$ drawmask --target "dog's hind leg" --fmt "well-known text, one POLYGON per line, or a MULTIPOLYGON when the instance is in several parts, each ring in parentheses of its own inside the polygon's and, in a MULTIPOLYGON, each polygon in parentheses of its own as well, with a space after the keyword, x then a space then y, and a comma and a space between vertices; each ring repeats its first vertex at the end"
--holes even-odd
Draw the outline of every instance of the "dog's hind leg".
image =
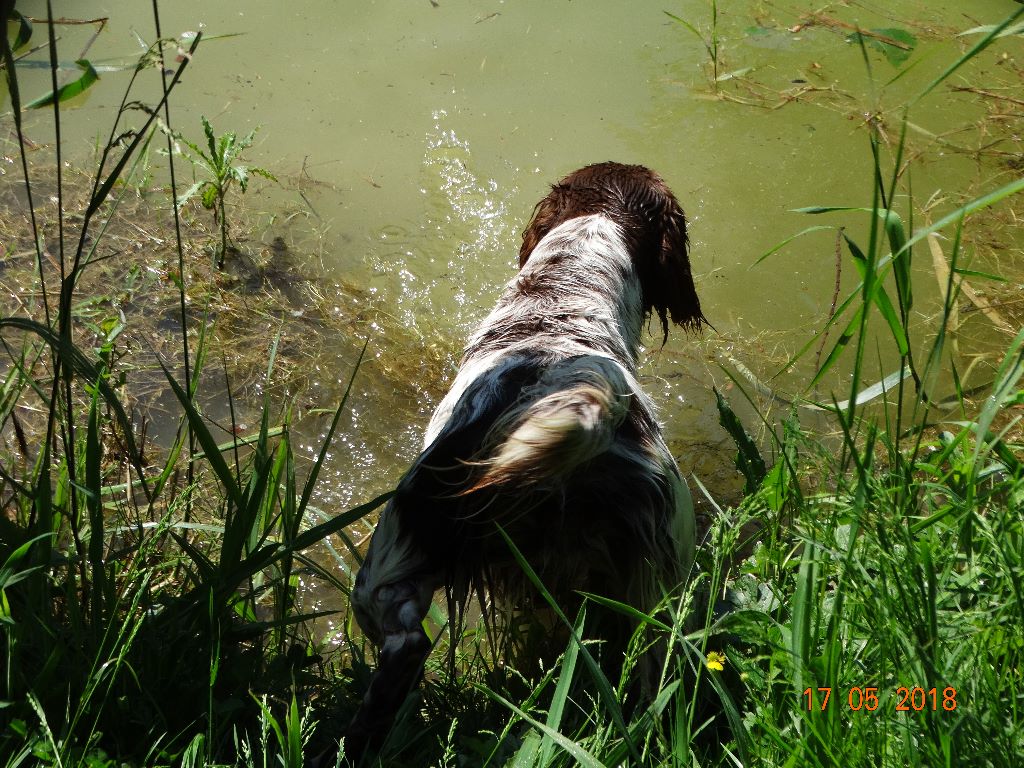
POLYGON ((432 645, 422 625, 436 587, 436 579, 425 570, 422 555, 400 526, 396 509, 390 504, 382 515, 352 593, 352 604, 360 625, 369 639, 381 648, 378 667, 371 680, 360 707, 346 733, 346 756, 355 764, 367 747, 379 746, 407 695, 419 682, 424 664, 432 645))
POLYGON ((406 697, 419 681, 422 674, 423 666, 432 646, 419 620, 411 620, 414 626, 387 635, 380 653, 379 665, 371 680, 362 702, 345 735, 345 754, 354 764, 368 747, 376 747, 386 734, 406 697))

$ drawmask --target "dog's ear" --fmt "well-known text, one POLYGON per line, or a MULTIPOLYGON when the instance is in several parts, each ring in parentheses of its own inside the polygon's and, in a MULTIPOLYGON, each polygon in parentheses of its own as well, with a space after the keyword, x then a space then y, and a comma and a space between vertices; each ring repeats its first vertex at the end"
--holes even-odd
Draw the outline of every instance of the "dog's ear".
POLYGON ((556 184, 547 196, 536 204, 530 222, 522 233, 523 241, 519 254, 519 267, 523 268, 533 251, 541 241, 559 222, 564 204, 565 192, 556 184))
POLYGON ((641 278, 647 310, 656 311, 661 322, 665 340, 667 341, 669 321, 688 330, 698 330, 706 320, 702 313, 693 280, 688 254, 688 241, 684 213, 673 195, 665 187, 660 206, 660 243, 656 244, 656 250, 641 268, 641 278))
POLYGON ((667 342, 669 321, 690 330, 698 330, 706 321, 701 310, 690 268, 685 217, 680 205, 660 176, 641 166, 630 166, 607 162, 587 166, 562 179, 535 208, 530 222, 524 231, 519 257, 520 269, 526 264, 534 250, 548 233, 568 218, 603 212, 619 223, 628 242, 641 283, 645 313, 657 313, 667 342))

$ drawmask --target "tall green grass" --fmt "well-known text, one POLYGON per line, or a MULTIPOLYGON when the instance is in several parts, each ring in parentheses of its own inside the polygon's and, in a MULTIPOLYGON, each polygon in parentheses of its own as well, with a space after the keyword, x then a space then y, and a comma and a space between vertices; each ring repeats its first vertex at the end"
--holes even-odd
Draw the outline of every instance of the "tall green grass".
MULTIPOLYGON (((636 665, 652 640, 669 649, 660 685, 640 706, 628 702, 630 663, 621 680, 607 680, 577 631, 585 616, 563 616, 571 642, 556 664, 531 676, 496 664, 483 633, 466 637, 456 665, 432 664, 425 687, 411 697, 380 754, 381 765, 577 766, 645 765, 904 766, 1018 765, 1024 750, 1024 481, 1018 434, 1024 370, 1024 331, 1011 340, 981 408, 968 409, 948 348, 968 217, 1024 189, 1020 179, 992 191, 917 229, 902 160, 905 134, 889 153, 874 130, 865 149, 865 200, 803 209, 807 215, 868 219, 867 241, 843 238, 861 280, 826 325, 843 329, 808 384, 809 393, 843 362, 854 372, 846 400, 812 404, 835 424, 836 438, 809 437, 801 427, 802 406, 772 430, 774 462, 765 462, 724 399, 720 405, 724 427, 734 436, 748 492, 736 508, 718 509, 689 584, 670 589, 658 613, 634 616, 639 628, 629 656, 636 665), (947 234, 950 276, 936 324, 923 330, 914 323, 914 253, 931 234, 947 234), (939 406, 949 385, 962 406, 954 419, 939 406), (865 401, 865 383, 885 381, 883 403, 865 401)), ((97 257, 105 227, 152 140, 158 114, 172 132, 168 104, 182 73, 195 62, 199 37, 170 76, 159 65, 165 47, 154 2, 156 41, 139 63, 102 149, 84 210, 42 221, 25 152, 22 167, 35 245, 41 301, 33 316, 0 317, 0 334, 7 357, 0 388, 0 427, 16 448, 0 467, 0 624, 3 664, 0 680, 0 764, 8 766, 211 765, 298 766, 336 740, 365 686, 371 665, 358 642, 343 673, 320 663, 296 598, 297 568, 318 568, 302 551, 375 509, 386 496, 313 526, 312 494, 344 400, 310 469, 297 469, 289 408, 265 398, 255 434, 220 443, 203 411, 200 388, 209 365, 205 332, 190 338, 185 283, 180 281, 181 360, 163 360, 166 384, 182 412, 177 436, 155 466, 122 397, 114 331, 98 346, 79 335, 74 322, 81 277, 97 257), (161 77, 163 98, 145 112, 129 111, 137 77, 161 77), (42 250, 45 239, 59 244, 55 266, 42 250), (129 133, 122 121, 142 114, 129 133), (24 405, 41 415, 31 424, 24 405)), ((923 99, 1020 18, 1020 12, 988 33, 921 93, 923 99)), ((53 160, 62 167, 57 42, 48 24, 53 79, 48 107, 58 134, 53 160)), ((21 144, 21 101, 10 42, 4 39, 2 56, 21 144)), ((179 197, 170 153, 174 217, 179 197)), ((179 233, 179 276, 187 274, 179 233)), ((29 42, 24 22, 14 45, 29 42)), ((274 345, 265 375, 274 376, 274 345)))
MULTIPOLYGON (((699 554, 696 586, 710 595, 701 629, 689 633, 680 612, 668 623, 654 615, 642 620, 672 637, 678 655, 652 710, 619 729, 614 712, 593 699, 585 723, 568 732, 551 729, 542 712, 505 701, 514 719, 530 726, 512 765, 621 765, 912 766, 1019 765, 1024 756, 1024 480, 1019 409, 1024 400, 1024 329, 1011 339, 980 409, 968 408, 948 340, 962 276, 985 276, 963 267, 962 234, 970 216, 1024 190, 1024 180, 1011 181, 955 209, 934 223, 915 229, 913 200, 903 161, 909 111, 1019 19, 1019 10, 949 66, 906 107, 899 139, 888 151, 874 124, 865 150, 866 203, 803 208, 805 215, 867 217, 866 243, 839 231, 861 280, 822 329, 786 366, 795 365, 835 325, 841 330, 808 383, 809 394, 842 364, 852 371, 849 395, 841 402, 800 401, 779 428, 763 417, 772 437, 774 462, 770 469, 726 402, 720 400, 723 425, 738 443, 737 466, 747 481, 746 499, 736 509, 720 510, 699 554), (936 322, 924 328, 914 321, 914 251, 939 232, 947 236, 949 276, 936 322), (805 407, 829 415, 836 437, 811 437, 800 426, 805 407)), ((742 377, 728 372, 737 388, 756 407, 742 377)), ((586 648, 575 641, 566 656, 566 665, 586 648)), ((567 701, 556 691, 550 712, 560 712, 567 701)))
MULTIPOLYGON (((844 358, 852 371, 849 399, 825 404, 839 433, 835 444, 809 439, 801 432, 796 408, 782 429, 773 432, 777 463, 741 507, 715 525, 755 525, 770 543, 753 543, 753 552, 734 565, 725 594, 734 607, 717 625, 739 638, 727 653, 746 684, 744 728, 754 750, 753 763, 769 765, 1017 765, 1024 751, 1021 687, 1024 615, 1020 601, 1024 483, 1020 446, 1006 443, 1007 433, 1018 435, 1024 366, 1024 330, 1010 341, 983 407, 966 418, 951 419, 936 404, 945 397, 944 384, 964 403, 954 360, 946 345, 958 291, 953 275, 971 273, 961 267, 961 234, 967 216, 1024 190, 1019 178, 964 205, 932 224, 913 230, 913 202, 903 170, 907 112, 900 137, 887 159, 876 125, 869 134, 871 205, 807 207, 804 214, 862 213, 870 219, 866 244, 842 235, 861 280, 826 325, 843 329, 807 387, 810 391, 844 358), (937 324, 922 330, 912 322, 915 246, 941 230, 950 235, 949 278, 937 324), (885 384, 882 405, 865 404, 864 387, 870 370, 885 384), (882 361, 895 360, 894 370, 884 370, 882 361)), ((907 106, 908 111, 1022 15, 1019 10, 950 66, 907 106)), ((790 364, 819 342, 815 336, 790 364)))
MULTIPOLYGON (((157 39, 139 59, 98 156, 82 211, 66 212, 68 185, 63 176, 62 103, 93 83, 94 78, 73 89, 58 85, 59 58, 50 3, 46 31, 53 91, 27 106, 50 109, 56 137, 52 147, 56 209, 42 214, 22 127, 22 102, 11 43, 4 35, 2 58, 22 160, 23 185, 35 243, 39 304, 22 315, 0 318, 5 352, 0 425, 13 444, 0 471, 0 625, 4 663, 0 689, 0 765, 208 764, 239 753, 253 766, 278 760, 298 766, 309 725, 294 696, 318 679, 317 655, 304 626, 317 616, 300 612, 296 600, 297 568, 317 568, 302 551, 377 507, 382 499, 314 526, 308 520, 316 479, 345 402, 339 406, 319 455, 309 469, 297 470, 289 407, 265 399, 256 433, 220 444, 203 412, 199 391, 207 363, 207 317, 194 321, 186 311, 185 252, 178 232, 181 360, 160 362, 182 415, 176 436, 155 465, 148 460, 156 451, 138 439, 139 424, 124 405, 115 326, 99 344, 77 323, 81 278, 102 258, 107 225, 132 187, 150 143, 173 130, 167 106, 181 77, 196 55, 202 36, 192 37, 173 71, 165 69, 165 53, 179 50, 183 41, 161 38, 158 3, 153 6, 157 39), (133 91, 146 76, 160 77, 163 96, 141 110, 133 91)), ((5 2, 2 15, 22 22, 15 46, 29 45, 34 26, 5 2)), ((174 218, 178 222, 173 155, 169 153, 174 218)), ((270 347, 267 381, 274 376, 276 342, 270 347)), ((239 431, 232 412, 231 433, 239 431)))

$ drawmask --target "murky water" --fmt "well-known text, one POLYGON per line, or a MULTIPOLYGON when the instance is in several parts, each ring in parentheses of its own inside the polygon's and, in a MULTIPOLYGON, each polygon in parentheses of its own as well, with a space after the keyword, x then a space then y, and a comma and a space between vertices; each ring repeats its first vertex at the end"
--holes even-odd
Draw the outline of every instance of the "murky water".
MULTIPOLYGON (((852 216, 814 221, 790 210, 804 205, 870 205, 871 167, 866 121, 871 114, 896 130, 900 106, 976 40, 955 32, 1002 19, 1017 6, 1003 0, 846 2, 810 17, 811 5, 767 2, 719 3, 719 75, 741 72, 715 89, 706 45, 662 11, 669 10, 711 36, 710 4, 695 0, 631 3, 616 0, 438 0, 344 3, 329 0, 229 3, 177 0, 160 5, 165 36, 200 30, 206 35, 172 104, 175 129, 200 139, 199 114, 209 117, 218 131, 260 129, 250 160, 277 173, 284 183, 251 200, 267 238, 284 231, 292 245, 373 298, 377 319, 359 326, 379 364, 375 376, 358 380, 348 423, 333 453, 317 504, 329 513, 362 501, 391 486, 419 447, 419 435, 454 366, 460 344, 512 274, 520 230, 549 183, 581 165, 609 159, 648 165, 666 177, 691 220, 692 260, 704 311, 717 330, 701 342, 677 333, 644 367, 645 384, 659 401, 672 445, 682 466, 725 495, 732 490, 728 439, 718 426, 710 385, 731 386, 717 364, 728 355, 766 378, 827 319, 835 276, 834 231, 799 240, 757 267, 753 263, 769 248, 811 224, 846 223, 862 241, 865 222, 852 216), (847 38, 854 27, 909 30, 917 41, 908 61, 898 67, 872 48, 869 78, 860 47, 847 38)), ((951 148, 982 146, 984 109, 976 98, 944 88, 913 110, 914 193, 919 205, 935 195, 934 219, 961 202, 956 194, 995 177, 999 166, 951 148)), ((111 19, 88 53, 103 79, 66 115, 67 145, 85 157, 96 135, 104 135, 128 76, 116 67, 134 59, 154 34, 149 3, 75 0, 56 13, 111 19)), ((328 407, 337 402, 360 340, 325 338, 308 403, 328 407)), ((93 28, 62 28, 62 58, 76 59, 93 28)), ((809 368, 801 366, 772 383, 783 391, 799 391, 809 368)), ((45 73, 23 69, 25 94, 48 90, 45 73)), ((931 276, 917 298, 923 317, 929 313, 931 276)), ((45 3, 20 2, 23 14, 45 16, 45 3)), ((998 71, 995 53, 971 71, 998 71)), ((852 268, 843 270, 844 290, 856 284, 852 268)))

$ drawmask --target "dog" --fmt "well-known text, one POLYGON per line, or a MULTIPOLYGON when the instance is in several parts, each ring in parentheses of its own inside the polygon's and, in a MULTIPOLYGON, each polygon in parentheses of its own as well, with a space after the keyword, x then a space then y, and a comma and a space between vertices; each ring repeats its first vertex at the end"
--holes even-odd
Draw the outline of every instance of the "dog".
MULTIPOLYGON (((506 535, 555 598, 578 606, 581 591, 602 595, 648 611, 688 574, 694 554, 694 512, 688 489, 662 436, 653 404, 637 382, 637 370, 645 324, 655 321, 665 343, 671 323, 696 332, 705 323, 690 270, 685 216, 662 177, 642 166, 607 162, 585 167, 559 181, 535 208, 519 253, 519 273, 508 284, 494 309, 471 336, 455 380, 429 422, 422 452, 400 482, 380 518, 351 592, 354 614, 365 635, 380 648, 378 668, 346 737, 350 755, 387 730, 403 700, 420 678, 431 644, 421 624, 436 591, 443 588, 458 617, 470 596, 488 594, 507 609, 524 612, 540 600, 507 544, 506 535)), ((625 640, 613 632, 613 652, 622 655, 625 640)))

